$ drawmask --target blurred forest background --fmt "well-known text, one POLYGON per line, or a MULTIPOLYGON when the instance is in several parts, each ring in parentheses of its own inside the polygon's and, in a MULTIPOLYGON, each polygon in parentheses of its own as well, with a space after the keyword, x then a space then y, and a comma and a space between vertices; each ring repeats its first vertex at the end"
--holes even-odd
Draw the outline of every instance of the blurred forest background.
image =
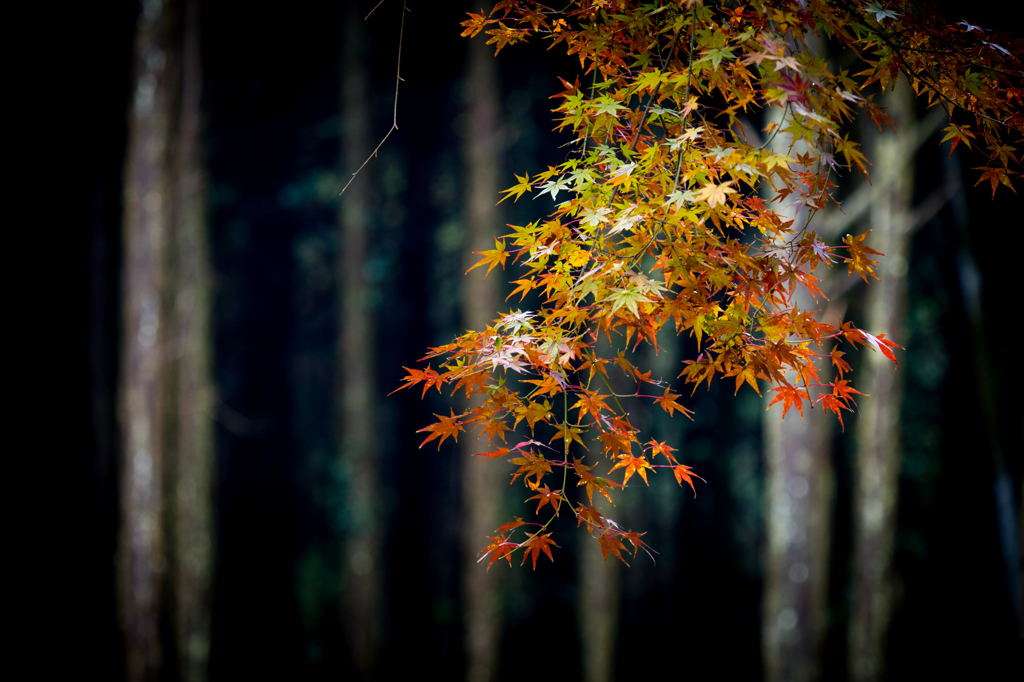
MULTIPOLYGON (((1021 609, 1022 404, 1016 384, 1020 198, 974 184, 971 154, 938 146, 943 123, 900 89, 883 97, 901 128, 885 135, 864 124, 850 129, 872 159, 872 185, 845 175, 838 190, 846 209, 819 217, 824 239, 874 230, 867 243, 888 254, 881 283, 867 287, 838 268, 826 274, 828 315, 843 316, 906 347, 895 375, 868 352, 851 353, 858 387, 869 394, 842 430, 818 411, 783 422, 756 394, 716 384, 685 399, 694 421, 651 414, 637 418, 707 480, 693 495, 662 474, 630 489, 615 514, 624 526, 645 530, 657 562, 639 555, 630 568, 605 563, 584 533, 536 570, 474 564, 486 532, 526 510, 524 488, 507 484, 508 464, 472 462, 473 438, 418 451, 419 430, 450 405, 445 396, 390 393, 428 347, 531 301, 503 303, 510 273, 462 275, 492 235, 548 213, 550 199, 493 205, 514 175, 563 161, 565 138, 552 132, 549 98, 579 74, 579 64, 539 44, 493 52, 458 35, 467 2, 410 2, 405 22, 397 129, 344 195, 343 185, 391 126, 401 2, 357 2, 246 3, 235 0, 113 1, 64 6, 52 45, 62 63, 61 188, 46 249, 56 264, 47 280, 62 311, 47 360, 48 410, 47 482, 59 520, 38 618, 56 648, 38 669, 109 680, 346 679, 519 679, 531 675, 590 682, 665 674, 687 679, 868 680, 963 676, 969 679, 1024 679, 1021 609)), ((650 366, 668 380, 696 350, 692 339, 666 339, 650 366)), ((1003 21, 997 8, 948 3, 947 18, 988 26, 1003 21)))

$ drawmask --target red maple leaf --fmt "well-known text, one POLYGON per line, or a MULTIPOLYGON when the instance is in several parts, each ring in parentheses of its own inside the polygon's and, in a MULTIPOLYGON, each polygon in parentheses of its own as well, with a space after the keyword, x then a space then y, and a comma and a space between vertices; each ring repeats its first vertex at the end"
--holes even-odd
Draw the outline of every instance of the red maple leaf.
POLYGON ((521 565, 525 564, 528 555, 532 557, 533 570, 535 570, 538 557, 542 551, 553 563, 553 557, 550 546, 559 547, 550 537, 551 533, 539 534, 534 535, 528 534, 528 539, 522 543, 521 547, 524 549, 523 559, 521 565))
POLYGON ((490 560, 488 563, 487 570, 499 559, 506 559, 511 566, 511 553, 517 548, 516 544, 508 541, 506 536, 500 534, 488 538, 492 543, 479 552, 480 556, 477 562, 481 562, 490 555, 490 560))
POLYGON ((609 553, 613 554, 621 561, 628 566, 628 564, 622 556, 621 551, 626 549, 625 545, 621 542, 618 532, 613 530, 607 530, 600 534, 598 540, 598 544, 603 556, 604 560, 607 561, 609 553))

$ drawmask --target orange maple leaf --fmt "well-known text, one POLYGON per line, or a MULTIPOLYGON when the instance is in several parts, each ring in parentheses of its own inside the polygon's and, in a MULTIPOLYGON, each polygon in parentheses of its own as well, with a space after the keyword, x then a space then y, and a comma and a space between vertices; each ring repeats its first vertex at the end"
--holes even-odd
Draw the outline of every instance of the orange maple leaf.
POLYGON ((649 445, 651 449, 651 456, 652 460, 659 454, 665 457, 670 463, 676 463, 675 457, 671 454, 675 449, 663 442, 659 442, 653 439, 646 444, 649 445))
POLYGON ((522 457, 514 458, 508 461, 514 464, 519 464, 520 468, 515 473, 512 478, 511 485, 520 475, 524 476, 524 483, 530 487, 540 486, 540 482, 544 475, 552 472, 550 465, 541 454, 535 455, 530 452, 524 452, 522 457), (531 476, 536 478, 532 486, 529 482, 531 476))
POLYGON ((577 427, 573 427, 568 424, 561 424, 558 428, 558 430, 549 442, 553 442, 560 439, 565 439, 565 447, 568 452, 569 445, 574 441, 578 442, 585 450, 587 449, 580 435, 584 431, 577 427))
POLYGON ((437 449, 449 435, 457 442, 457 433, 464 430, 462 423, 457 420, 465 414, 455 415, 451 409, 451 417, 446 417, 437 414, 433 415, 441 421, 417 431, 418 432, 430 432, 430 435, 420 444, 419 448, 422 448, 426 443, 438 438, 440 438, 437 449))
POLYGON ((674 415, 674 411, 678 410, 685 416, 691 418, 692 412, 677 402, 676 399, 681 395, 671 392, 670 388, 666 388, 662 397, 654 399, 663 409, 671 415, 674 415))
POLYGON ((429 366, 424 370, 420 370, 411 368, 403 367, 409 374, 403 379, 406 383, 393 391, 389 395, 418 383, 424 382, 424 386, 421 398, 425 396, 425 394, 430 387, 436 386, 440 394, 441 386, 445 380, 429 366))
POLYGON ((622 486, 619 484, 594 475, 589 472, 597 465, 584 465, 582 459, 574 458, 574 468, 580 480, 576 486, 586 486, 585 490, 588 496, 589 504, 593 504, 592 496, 594 491, 600 492, 614 507, 614 503, 607 489, 622 486))
POLYGON ((577 512, 577 527, 586 522, 588 526, 588 530, 596 528, 603 528, 607 527, 604 516, 599 508, 583 506, 577 512))
POLYGON ((602 409, 607 410, 611 409, 603 400, 609 396, 604 396, 596 392, 582 389, 578 402, 572 407, 579 410, 579 421, 582 422, 583 418, 589 413, 598 418, 602 409))
POLYGON ((847 246, 849 255, 848 270, 848 275, 856 271, 864 281, 868 282, 867 276, 869 275, 881 282, 880 278, 874 272, 873 266, 879 262, 871 259, 868 255, 885 255, 863 244, 864 240, 871 231, 870 230, 858 236, 846 235, 843 240, 847 246))
POLYGON ((647 545, 639 538, 646 533, 640 533, 631 530, 622 534, 622 539, 630 541, 634 549, 634 558, 638 550, 642 547, 647 551, 647 545))
POLYGON ((483 265, 489 265, 484 278, 499 264, 504 268, 509 253, 505 251, 505 246, 504 241, 500 242, 495 238, 496 249, 479 252, 474 252, 474 254, 482 256, 481 260, 469 268, 466 272, 467 274, 474 269, 483 265))
POLYGON ((623 486, 627 484, 632 475, 636 473, 640 475, 647 485, 649 485, 646 470, 649 469, 654 470, 644 456, 635 457, 629 454, 620 457, 619 462, 610 470, 613 471, 620 468, 625 467, 623 486))
POLYGON ((684 465, 677 465, 673 470, 677 483, 681 486, 684 480, 690 485, 695 497, 696 497, 695 488, 693 482, 693 478, 697 478, 703 481, 705 480, 698 475, 692 472, 691 467, 684 465))
POLYGON ((542 535, 538 534, 534 535, 527 534, 529 538, 520 545, 524 550, 523 558, 521 564, 524 565, 528 555, 531 556, 534 570, 536 569, 536 564, 541 551, 553 562, 553 557, 550 546, 559 547, 550 537, 551 533, 547 533, 542 535))
POLYGON ((776 403, 782 401, 783 403, 783 420, 789 409, 795 405, 803 418, 802 405, 803 399, 809 399, 805 390, 801 388, 797 388, 787 384, 771 389, 778 393, 768 406, 769 408, 776 403))
POLYGON ((535 513, 539 514, 540 510, 544 505, 549 504, 553 507, 557 516, 559 512, 562 499, 562 490, 551 491, 546 484, 544 487, 530 487, 539 494, 525 500, 528 502, 534 500, 539 500, 535 513))

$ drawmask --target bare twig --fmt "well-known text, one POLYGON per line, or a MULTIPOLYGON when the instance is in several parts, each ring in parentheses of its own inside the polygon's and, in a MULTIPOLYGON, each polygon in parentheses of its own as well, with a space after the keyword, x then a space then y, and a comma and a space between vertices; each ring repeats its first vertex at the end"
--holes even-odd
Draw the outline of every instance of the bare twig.
MULTIPOLYGON (((399 37, 398 54, 396 72, 396 82, 393 115, 393 122, 391 127, 380 142, 346 184, 340 194, 343 194, 370 160, 376 156, 378 151, 394 131, 398 130, 397 121, 397 112, 399 85, 402 80, 400 75, 401 65, 401 51, 404 32, 404 20, 407 9, 406 4, 406 0, 403 0, 399 37)), ((381 0, 367 16, 367 19, 385 0, 381 0)))

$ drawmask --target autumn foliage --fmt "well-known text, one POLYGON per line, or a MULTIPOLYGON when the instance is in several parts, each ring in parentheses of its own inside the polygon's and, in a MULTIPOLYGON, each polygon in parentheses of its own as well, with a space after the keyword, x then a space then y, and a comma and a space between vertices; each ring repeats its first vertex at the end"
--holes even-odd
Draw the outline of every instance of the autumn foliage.
POLYGON ((670 414, 691 415, 673 384, 634 365, 624 352, 600 354, 598 335, 621 339, 627 346, 657 345, 657 334, 665 324, 696 339, 698 355, 685 359, 679 379, 695 388, 724 377, 733 389, 769 390, 785 412, 817 404, 840 418, 854 407, 855 390, 841 345, 866 346, 895 362, 893 341, 847 322, 829 325, 795 303, 799 289, 822 301, 815 269, 845 263, 850 275, 875 280, 878 255, 863 234, 829 245, 815 234, 814 215, 831 202, 836 175, 854 171, 867 174, 868 162, 843 128, 861 110, 882 128, 892 123, 873 97, 901 79, 929 104, 947 111, 950 152, 961 143, 982 158, 979 181, 1009 187, 1020 171, 1015 143, 1024 131, 1021 105, 1024 45, 963 22, 947 24, 925 1, 778 0, 710 3, 699 0, 576 0, 560 11, 530 0, 500 0, 489 14, 470 14, 463 36, 485 33, 497 51, 528 39, 542 39, 578 58, 582 77, 565 80, 554 109, 557 128, 574 136, 565 162, 536 174, 519 176, 504 199, 548 195, 556 202, 553 214, 511 229, 474 267, 520 267, 511 298, 539 300, 533 310, 513 310, 427 354, 425 369, 410 368, 404 384, 481 396, 476 406, 460 414, 438 415, 420 446, 475 429, 494 449, 480 457, 508 460, 518 467, 511 478, 526 485, 532 522, 518 518, 497 528, 480 557, 489 566, 522 550, 521 564, 553 557, 550 524, 557 515, 570 514, 595 538, 604 556, 625 560, 645 547, 640 533, 622 528, 593 504, 595 494, 612 503, 617 490, 664 470, 693 489, 697 473, 676 457, 672 445, 643 437, 620 400, 646 399, 670 414), (856 67, 838 69, 808 45, 811 34, 857 56, 856 67), (782 112, 756 140, 744 135, 738 117, 774 108, 782 112), (622 374, 635 390, 624 395, 613 390, 611 372, 622 374), (820 379, 818 361, 834 365, 834 381, 820 379), (767 143, 780 134, 789 144, 789 154, 767 143))

